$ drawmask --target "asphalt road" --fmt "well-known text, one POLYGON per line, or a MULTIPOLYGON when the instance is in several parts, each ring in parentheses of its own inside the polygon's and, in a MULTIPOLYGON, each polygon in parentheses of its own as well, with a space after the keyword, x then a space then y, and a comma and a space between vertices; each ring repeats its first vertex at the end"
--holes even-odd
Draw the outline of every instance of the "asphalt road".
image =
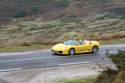
POLYGON ((111 61, 108 57, 105 56, 106 49, 109 49, 109 52, 112 53, 117 53, 117 50, 125 50, 125 45, 111 45, 107 46, 101 46, 101 47, 100 51, 96 55, 88 53, 83 54, 79 54, 72 56, 64 55, 66 56, 62 55, 53 55, 50 50, 46 52, 25 53, 19 54, 18 53, 13 55, 14 54, 7 54, 9 55, 5 54, 7 55, 2 54, 2 56, 0 53, 0 72, 5 72, 19 70, 29 69, 40 68, 52 67, 59 66, 69 65, 82 64, 98 62, 111 61))
POLYGON ((0 83, 10 83, 5 80, 1 78, 0 79, 0 83))

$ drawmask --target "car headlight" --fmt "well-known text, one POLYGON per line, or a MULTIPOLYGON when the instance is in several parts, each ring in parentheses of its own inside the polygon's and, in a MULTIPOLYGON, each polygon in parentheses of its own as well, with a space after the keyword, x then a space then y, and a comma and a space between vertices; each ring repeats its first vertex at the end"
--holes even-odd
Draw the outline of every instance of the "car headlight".
POLYGON ((62 48, 65 49, 69 47, 67 47, 62 48))

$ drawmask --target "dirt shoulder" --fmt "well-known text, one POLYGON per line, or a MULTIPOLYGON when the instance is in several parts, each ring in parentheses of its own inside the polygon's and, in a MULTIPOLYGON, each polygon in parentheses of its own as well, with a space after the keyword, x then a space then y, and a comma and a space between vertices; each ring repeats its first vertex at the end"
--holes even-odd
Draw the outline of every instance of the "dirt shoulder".
POLYGON ((86 77, 94 75, 94 76, 100 73, 99 71, 103 70, 98 66, 101 65, 104 67, 106 66, 107 68, 107 66, 115 69, 116 68, 114 64, 111 62, 99 62, 97 63, 83 64, 75 65, 63 66, 48 68, 40 68, 36 69, 22 70, 18 71, 6 72, 0 73, 0 77, 5 80, 11 83, 61 83, 61 80, 68 80, 66 79, 70 80, 79 78, 86 78, 86 77))

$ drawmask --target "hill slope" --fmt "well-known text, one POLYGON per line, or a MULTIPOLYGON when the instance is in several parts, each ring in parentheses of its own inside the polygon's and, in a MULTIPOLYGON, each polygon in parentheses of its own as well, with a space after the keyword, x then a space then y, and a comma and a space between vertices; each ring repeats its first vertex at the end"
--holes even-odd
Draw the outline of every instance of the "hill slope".
POLYGON ((0 0, 0 15, 2 20, 3 18, 5 23, 6 22, 10 24, 2 25, 0 28, 0 46, 13 44, 18 43, 23 43, 25 42, 33 44, 40 43, 49 43, 61 41, 69 39, 74 39, 78 38, 83 39, 101 39, 124 38, 125 36, 125 15, 125 1, 123 0, 0 0), (4 19, 8 19, 9 17, 10 22, 8 22, 4 19))
POLYGON ((35 15, 40 15, 42 18, 47 19, 51 19, 63 17, 74 17, 72 16, 78 17, 87 15, 91 13, 92 12, 97 12, 110 11, 114 13, 116 14, 114 15, 124 15, 125 13, 125 1, 123 0, 0 0, 0 17, 1 19, 6 18, 12 18, 12 17, 16 18, 35 15))

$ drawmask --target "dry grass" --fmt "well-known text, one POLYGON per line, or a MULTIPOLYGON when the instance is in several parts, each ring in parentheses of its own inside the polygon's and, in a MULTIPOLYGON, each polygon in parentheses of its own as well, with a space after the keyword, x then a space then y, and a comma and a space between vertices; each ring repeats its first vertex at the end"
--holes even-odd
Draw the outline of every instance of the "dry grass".
MULTIPOLYGON (((124 26, 125 20, 118 18, 109 18, 104 16, 108 14, 108 13, 101 14, 97 13, 93 13, 93 14, 88 15, 88 17, 79 18, 71 19, 73 20, 60 19, 49 21, 44 21, 38 20, 38 18, 30 20, 19 21, 18 23, 14 23, 4 26, 3 25, 0 29, 0 47, 3 46, 5 46, 17 44, 21 44, 25 42, 32 45, 34 44, 38 44, 42 42, 42 44, 49 44, 57 42, 61 42, 65 40, 72 39, 82 39, 99 40, 109 40, 121 38, 125 38, 125 24, 124 26), (103 17, 106 17, 102 19, 99 19, 103 17)), ((15 19, 15 21, 17 20, 19 19, 15 19)))
POLYGON ((62 80, 64 81, 59 83, 91 83, 95 80, 96 76, 90 76, 92 77, 78 79, 72 80, 62 80))

